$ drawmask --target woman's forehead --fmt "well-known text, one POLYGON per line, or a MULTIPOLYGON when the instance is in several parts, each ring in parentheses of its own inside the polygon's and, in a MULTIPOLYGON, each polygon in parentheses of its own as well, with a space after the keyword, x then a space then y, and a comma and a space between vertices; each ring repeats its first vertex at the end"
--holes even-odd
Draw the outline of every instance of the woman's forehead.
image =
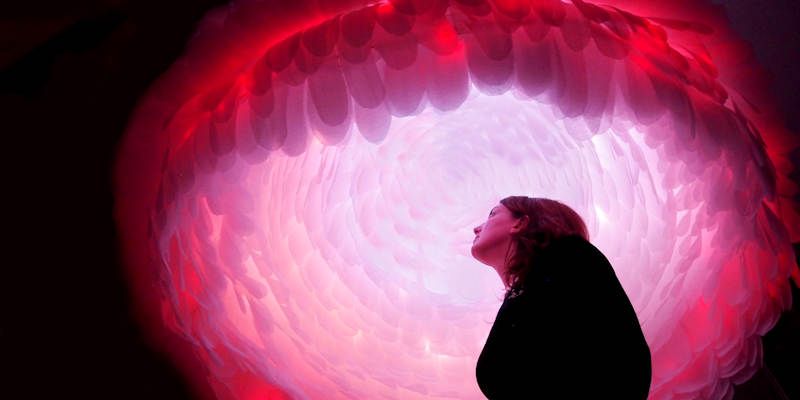
POLYGON ((498 204, 490 209, 489 213, 494 213, 501 212, 505 209, 507 208, 502 205, 503 204, 498 204))

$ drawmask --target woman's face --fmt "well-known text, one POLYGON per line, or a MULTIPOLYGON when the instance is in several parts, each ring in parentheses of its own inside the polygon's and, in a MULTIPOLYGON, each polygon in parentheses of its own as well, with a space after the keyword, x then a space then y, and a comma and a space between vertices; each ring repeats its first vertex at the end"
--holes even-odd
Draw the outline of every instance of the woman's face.
POLYGON ((471 249, 471 253, 473 257, 485 264, 493 267, 500 272, 505 266, 505 257, 512 239, 512 235, 520 230, 524 226, 520 223, 527 218, 516 218, 512 215, 510 210, 503 205, 499 203, 490 211, 489 215, 484 223, 474 228, 476 236, 471 249))

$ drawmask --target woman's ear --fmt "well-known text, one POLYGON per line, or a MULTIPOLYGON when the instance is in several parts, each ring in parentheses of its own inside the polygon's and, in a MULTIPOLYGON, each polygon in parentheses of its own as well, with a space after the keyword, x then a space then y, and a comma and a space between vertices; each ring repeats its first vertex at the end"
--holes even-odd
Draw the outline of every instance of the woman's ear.
POLYGON ((527 226, 529 222, 529 218, 528 215, 523 215, 522 217, 518 218, 514 224, 511 229, 511 233, 516 233, 524 230, 527 226))

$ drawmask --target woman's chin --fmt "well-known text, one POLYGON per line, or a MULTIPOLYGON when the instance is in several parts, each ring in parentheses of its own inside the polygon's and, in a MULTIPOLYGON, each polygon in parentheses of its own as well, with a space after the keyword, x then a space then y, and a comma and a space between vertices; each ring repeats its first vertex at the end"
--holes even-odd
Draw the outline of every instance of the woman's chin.
POLYGON ((471 248, 471 256, 480 262, 486 264, 485 260, 481 253, 480 248, 477 244, 478 243, 473 243, 472 247, 471 248))
POLYGON ((477 252, 476 243, 473 243, 471 249, 471 253, 472 257, 480 261, 479 256, 478 258, 477 252))

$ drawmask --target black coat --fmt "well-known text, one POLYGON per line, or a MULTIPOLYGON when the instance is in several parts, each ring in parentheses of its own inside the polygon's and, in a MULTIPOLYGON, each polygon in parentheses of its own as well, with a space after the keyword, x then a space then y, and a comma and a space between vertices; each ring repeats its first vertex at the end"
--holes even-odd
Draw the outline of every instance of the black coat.
POLYGON ((490 399, 647 399, 651 380, 651 355, 636 314, 609 261, 596 247, 581 237, 571 235, 553 241, 532 268, 521 293, 515 297, 507 296, 499 310, 477 364, 476 375, 480 389, 490 399))

